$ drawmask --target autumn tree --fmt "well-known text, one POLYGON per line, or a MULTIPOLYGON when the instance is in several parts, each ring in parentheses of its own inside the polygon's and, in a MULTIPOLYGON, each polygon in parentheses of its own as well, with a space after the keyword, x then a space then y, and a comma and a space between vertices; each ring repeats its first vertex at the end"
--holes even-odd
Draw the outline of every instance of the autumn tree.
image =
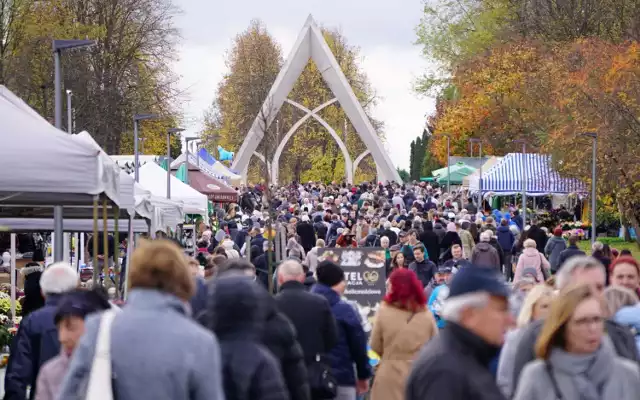
MULTIPOLYGON (((97 45, 89 49, 63 52, 62 61, 63 88, 73 90, 73 106, 77 130, 87 130, 109 154, 119 154, 121 146, 130 140, 133 114, 152 111, 174 121, 179 121, 176 104, 180 97, 175 88, 176 78, 170 68, 177 38, 177 31, 173 25, 173 17, 177 11, 170 0, 0 0, 0 33, 5 40, 0 40, 0 80, 48 119, 53 120, 53 68, 51 45, 53 39, 88 38, 96 40, 97 45)), ((155 130, 151 124, 143 133, 150 138, 147 150, 151 153, 163 154, 165 146, 155 148, 152 144, 165 137, 166 131, 155 130)))

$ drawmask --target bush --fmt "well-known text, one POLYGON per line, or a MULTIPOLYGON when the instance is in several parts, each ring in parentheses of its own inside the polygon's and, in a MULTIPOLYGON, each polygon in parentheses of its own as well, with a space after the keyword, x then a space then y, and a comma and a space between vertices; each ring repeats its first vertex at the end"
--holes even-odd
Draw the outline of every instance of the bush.
POLYGON ((601 242, 604 244, 610 244, 608 245, 623 243, 630 243, 626 241, 625 242, 624 238, 614 237, 598 237, 600 238, 596 238, 596 240, 601 242))
MULTIPOLYGON (((8 298, 0 298, 0 314, 2 314, 11 317, 10 312, 11 314, 11 300, 8 298)), ((12 317, 14 317, 20 315, 21 315, 21 305, 17 300, 16 302, 16 315, 12 317)))

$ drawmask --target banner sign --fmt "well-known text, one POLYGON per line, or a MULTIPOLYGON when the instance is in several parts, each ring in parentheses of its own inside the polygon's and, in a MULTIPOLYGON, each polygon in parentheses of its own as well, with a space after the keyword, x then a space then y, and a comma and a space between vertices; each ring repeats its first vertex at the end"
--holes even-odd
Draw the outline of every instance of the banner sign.
POLYGON ((344 270, 347 285, 344 295, 347 299, 356 303, 361 316, 365 322, 369 322, 379 307, 380 303, 385 295, 386 287, 385 251, 380 248, 326 248, 318 250, 318 262, 326 260, 331 261, 338 265, 344 270))

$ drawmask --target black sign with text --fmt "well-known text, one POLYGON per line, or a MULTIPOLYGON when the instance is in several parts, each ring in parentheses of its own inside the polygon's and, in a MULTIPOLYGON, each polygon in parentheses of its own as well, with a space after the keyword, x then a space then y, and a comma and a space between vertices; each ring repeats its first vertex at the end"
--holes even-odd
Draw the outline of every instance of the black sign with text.
POLYGON ((347 299, 356 303, 361 316, 366 322, 373 316, 378 309, 380 303, 385 295, 386 287, 385 251, 380 248, 325 248, 319 250, 319 261, 329 260, 340 266, 344 270, 347 286, 344 294, 347 299))

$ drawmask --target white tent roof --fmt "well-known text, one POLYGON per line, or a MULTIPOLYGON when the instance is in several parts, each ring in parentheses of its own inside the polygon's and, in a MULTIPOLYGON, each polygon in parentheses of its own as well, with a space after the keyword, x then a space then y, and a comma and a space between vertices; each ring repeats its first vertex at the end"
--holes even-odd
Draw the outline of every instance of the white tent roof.
POLYGON ((5 197, 3 204, 20 205, 59 205, 91 204, 92 196, 104 193, 114 202, 118 202, 118 170, 114 168, 113 164, 105 165, 105 161, 95 149, 50 125, 26 104, 6 88, 0 85, 0 136, 2 140, 2 147, 0 153, 0 197, 5 197))
MULTIPOLYGON (((188 185, 185 184, 178 179, 171 175, 170 179, 171 199, 183 202, 183 212, 189 214, 197 214, 206 215, 208 208, 208 201, 206 195, 200 193, 188 185)), ((167 172, 161 167, 154 163, 148 163, 140 167, 139 172, 139 181, 142 186, 150 191, 153 195, 166 198, 167 186, 167 172)))

